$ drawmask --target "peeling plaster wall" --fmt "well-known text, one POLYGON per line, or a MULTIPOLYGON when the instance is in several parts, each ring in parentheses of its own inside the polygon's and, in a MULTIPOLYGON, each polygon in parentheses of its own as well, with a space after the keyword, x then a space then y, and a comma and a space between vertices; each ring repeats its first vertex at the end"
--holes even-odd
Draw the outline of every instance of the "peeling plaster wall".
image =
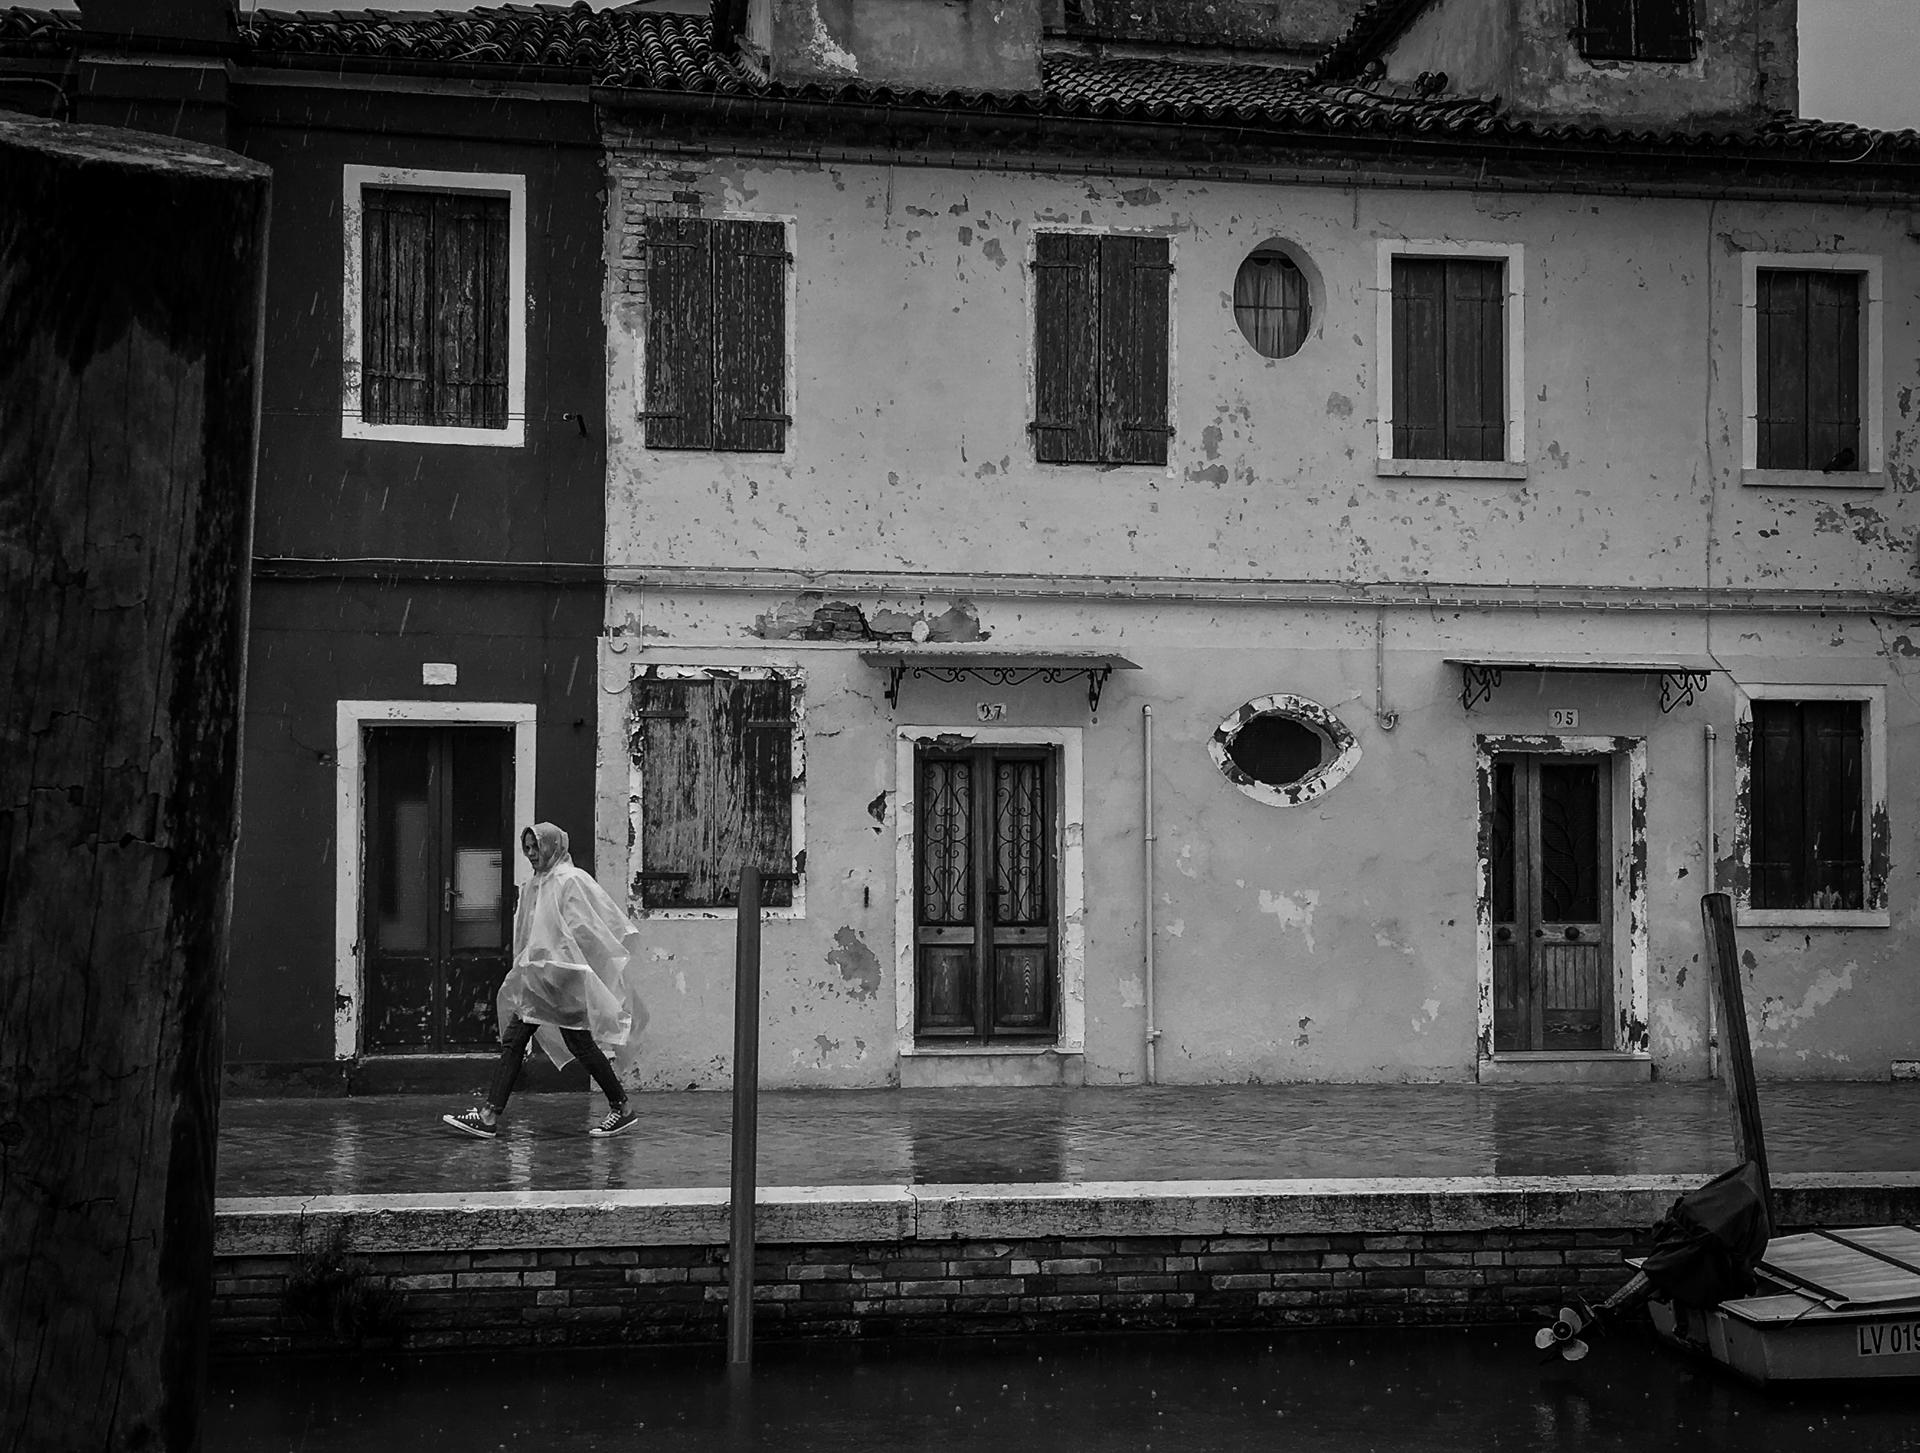
POLYGON ((1426 70, 1447 73, 1450 93, 1500 95, 1511 110, 1520 115, 1650 122, 1763 117, 1772 112, 1798 112, 1796 8, 1793 0, 1694 0, 1698 47, 1692 62, 1586 60, 1571 32, 1580 22, 1580 0, 1444 0, 1423 12, 1382 54, 1389 79, 1410 81, 1426 70))
MULTIPOLYGON (((1698 898, 1706 883, 1703 727, 1718 726, 1718 850, 1732 842, 1734 686, 1719 674, 1701 701, 1663 716, 1653 677, 1511 674, 1489 703, 1465 712, 1450 654, 1721 654, 1741 680, 1886 683, 1889 769, 1898 783, 1920 752, 1920 626, 1893 618, 1401 608, 1384 612, 1387 733, 1375 721, 1375 609, 1141 604, 1118 599, 1129 576, 1910 592, 1916 581, 1915 323, 1920 255, 1891 209, 1064 178, 946 169, 665 158, 626 148, 612 157, 608 559, 612 567, 861 571, 898 584, 861 593, 619 586, 610 591, 602 683, 599 871, 610 887, 623 881, 626 777, 621 701, 635 661, 784 666, 806 673, 807 914, 766 925, 767 1083, 868 1087, 895 1083, 894 722, 973 727, 978 700, 1005 703, 998 727, 1085 727, 1085 1063, 1089 1083, 1134 1083, 1143 1075, 1140 705, 1157 717, 1159 1073, 1168 1081, 1471 1079, 1477 1067, 1475 736, 1546 732, 1550 707, 1579 710, 1579 733, 1646 740, 1646 954, 1639 1022, 1659 1075, 1698 1077, 1707 1067, 1698 898), (646 451, 640 437, 645 271, 633 231, 649 209, 793 218, 794 426, 781 456, 646 451), (1375 475, 1376 243, 1386 237, 1519 243, 1526 249, 1526 479, 1384 479, 1375 475), (1740 479, 1740 250, 1875 252, 1885 267, 1886 486, 1883 490, 1747 487, 1740 479), (1030 448, 1030 237, 1042 226, 1149 230, 1173 239, 1173 438, 1167 467, 1038 467, 1030 448), (1276 809, 1235 791, 1206 751, 1214 728, 1247 700, 1284 692, 1337 713, 1365 752, 1351 777, 1308 806, 1276 809), (1119 651, 1144 669, 1115 674, 1091 723, 1083 684, 1005 688, 908 681, 897 713, 848 634, 877 628, 884 637, 1119 651), (1261 360, 1232 321, 1232 275, 1246 252, 1279 237, 1304 256, 1317 312, 1306 347, 1291 360, 1261 360), (1080 599, 922 594, 913 572, 1079 576, 1080 599)), ((1918 814, 1894 793, 1890 929, 1742 930, 1762 1074, 1877 1077, 1920 1050, 1920 996, 1913 992, 1918 814)), ((725 1085, 730 1041, 732 921, 649 921, 649 1086, 725 1085)))

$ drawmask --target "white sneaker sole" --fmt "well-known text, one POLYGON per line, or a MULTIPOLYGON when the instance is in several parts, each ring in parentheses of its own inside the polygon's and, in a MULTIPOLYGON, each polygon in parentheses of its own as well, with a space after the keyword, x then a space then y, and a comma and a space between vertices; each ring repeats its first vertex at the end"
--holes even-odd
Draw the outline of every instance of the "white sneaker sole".
POLYGON ((442 1118, 444 1123, 458 1131, 473 1137, 488 1140, 496 1139, 499 1132, 478 1129, 453 1114, 445 1114, 442 1118))

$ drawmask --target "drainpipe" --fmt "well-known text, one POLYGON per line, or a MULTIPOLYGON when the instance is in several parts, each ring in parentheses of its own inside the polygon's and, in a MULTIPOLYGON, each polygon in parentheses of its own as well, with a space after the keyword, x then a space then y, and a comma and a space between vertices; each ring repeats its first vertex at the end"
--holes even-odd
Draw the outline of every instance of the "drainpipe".
MULTIPOLYGON (((1705 893, 1717 892, 1716 875, 1714 817, 1715 791, 1715 768, 1717 733, 1714 725, 1706 724, 1704 731, 1705 762, 1704 781, 1704 797, 1705 893)), ((1709 1080, 1719 1079, 1718 1012, 1713 966, 1709 963, 1706 967, 1707 1031, 1707 1071, 1709 1080)))
POLYGON ((1156 1083, 1156 1042, 1160 1033, 1155 1024, 1155 903, 1154 848, 1156 837, 1154 822, 1153 771, 1153 715, 1151 706, 1143 703, 1143 864, 1144 898, 1143 919, 1145 1027, 1145 1082, 1150 1085, 1156 1083))

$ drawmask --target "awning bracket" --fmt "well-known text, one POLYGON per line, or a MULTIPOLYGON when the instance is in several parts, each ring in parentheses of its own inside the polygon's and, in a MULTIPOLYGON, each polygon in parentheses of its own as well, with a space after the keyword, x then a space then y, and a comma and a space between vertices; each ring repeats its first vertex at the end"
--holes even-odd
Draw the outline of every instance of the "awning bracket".
POLYGON ((1709 683, 1710 672, 1681 669, 1665 671, 1661 673, 1661 710, 1664 715, 1679 707, 1691 704, 1696 698, 1697 693, 1705 690, 1709 683))
POLYGON ((1501 684, 1502 668, 1463 662, 1463 684, 1461 698, 1463 709, 1470 710, 1480 702, 1490 700, 1493 690, 1501 684))
POLYGON ((1034 666, 981 664, 917 664, 910 661, 896 661, 889 664, 885 696, 891 708, 898 710, 901 684, 908 677, 928 677, 937 681, 955 683, 967 679, 974 679, 990 685, 1019 686, 1035 681, 1050 684, 1063 683, 1083 675, 1087 677, 1089 709, 1096 716, 1103 688, 1115 667, 1106 663, 1034 666))

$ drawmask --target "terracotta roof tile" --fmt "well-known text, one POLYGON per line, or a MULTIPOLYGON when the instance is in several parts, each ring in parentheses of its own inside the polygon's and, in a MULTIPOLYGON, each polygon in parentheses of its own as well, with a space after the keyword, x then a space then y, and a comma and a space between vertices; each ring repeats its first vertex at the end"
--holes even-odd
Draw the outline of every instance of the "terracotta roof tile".
MULTIPOLYGON (((456 12, 333 11, 259 12, 244 20, 239 48, 257 63, 370 62, 406 68, 511 68, 551 73, 612 88, 967 109, 988 113, 1122 119, 1160 123, 1213 122, 1294 133, 1454 140, 1466 144, 1707 154, 1920 163, 1920 132, 1881 133, 1846 124, 1783 118, 1755 125, 1681 131, 1519 121, 1489 98, 1415 94, 1411 88, 1380 83, 1361 85, 1337 77, 1336 55, 1401 22, 1417 0, 1373 0, 1315 70, 1052 52, 1043 59, 1041 91, 1030 95, 899 91, 862 82, 772 87, 734 59, 713 53, 708 16, 554 5, 508 5, 456 12)), ((79 36, 77 18, 69 13, 0 8, 0 50, 15 54, 69 48, 79 36)))

